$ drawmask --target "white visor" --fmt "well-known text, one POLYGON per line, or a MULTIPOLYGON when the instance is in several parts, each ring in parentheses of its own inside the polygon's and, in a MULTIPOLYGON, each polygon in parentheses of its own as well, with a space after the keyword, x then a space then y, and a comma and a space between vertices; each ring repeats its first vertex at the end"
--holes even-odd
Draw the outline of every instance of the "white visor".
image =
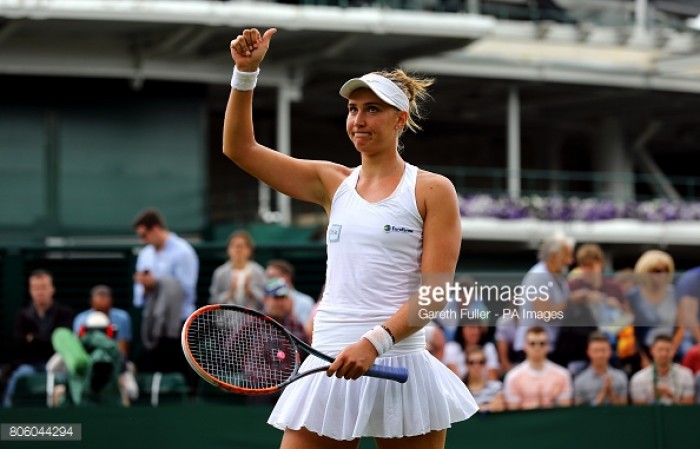
POLYGON ((390 105, 395 107, 401 111, 409 112, 409 100, 405 93, 392 81, 376 73, 368 73, 359 78, 353 78, 344 83, 340 90, 340 95, 348 100, 352 92, 359 88, 368 88, 374 92, 381 100, 390 105))

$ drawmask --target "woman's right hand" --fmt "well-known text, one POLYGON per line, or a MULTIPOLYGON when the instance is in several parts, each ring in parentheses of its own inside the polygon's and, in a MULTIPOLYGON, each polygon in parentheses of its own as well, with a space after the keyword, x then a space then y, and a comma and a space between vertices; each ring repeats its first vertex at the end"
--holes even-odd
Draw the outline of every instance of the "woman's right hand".
POLYGON ((269 28, 262 36, 256 27, 250 29, 246 29, 232 41, 230 45, 231 55, 236 66, 242 72, 255 72, 264 58, 268 50, 272 36, 277 32, 277 28, 269 28))

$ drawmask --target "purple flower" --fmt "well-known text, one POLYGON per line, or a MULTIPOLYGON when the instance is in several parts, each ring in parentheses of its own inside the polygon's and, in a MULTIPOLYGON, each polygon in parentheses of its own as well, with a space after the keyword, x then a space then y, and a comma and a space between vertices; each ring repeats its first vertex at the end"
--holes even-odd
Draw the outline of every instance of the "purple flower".
POLYGON ((583 221, 592 222, 622 218, 634 219, 646 222, 661 222, 681 220, 686 221, 700 221, 700 202, 675 202, 663 199, 639 202, 617 202, 609 199, 548 197, 532 196, 515 199, 504 196, 497 198, 484 194, 475 194, 460 198, 459 204, 461 215, 465 217, 487 217, 511 220, 526 218, 535 218, 547 221, 583 221))

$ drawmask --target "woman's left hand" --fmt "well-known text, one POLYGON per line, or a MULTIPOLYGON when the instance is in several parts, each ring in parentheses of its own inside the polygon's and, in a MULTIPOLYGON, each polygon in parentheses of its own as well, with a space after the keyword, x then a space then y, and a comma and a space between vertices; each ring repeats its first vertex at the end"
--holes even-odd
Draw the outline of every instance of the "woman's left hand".
POLYGON ((334 375, 339 378, 352 379, 356 379, 363 375, 372 365, 377 357, 377 351, 369 340, 363 338, 357 342, 343 349, 338 355, 326 372, 329 377, 334 375))

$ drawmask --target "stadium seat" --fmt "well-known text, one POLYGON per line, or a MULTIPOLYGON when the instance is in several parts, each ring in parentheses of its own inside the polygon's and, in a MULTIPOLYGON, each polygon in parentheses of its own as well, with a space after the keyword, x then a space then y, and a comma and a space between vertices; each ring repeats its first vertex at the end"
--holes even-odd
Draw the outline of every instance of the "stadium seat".
POLYGON ((197 387, 196 396, 199 401, 207 403, 214 403, 238 405, 244 405, 246 397, 234 394, 215 387, 200 378, 197 387))
POLYGON ((34 407, 47 405, 47 373, 34 373, 17 379, 16 387, 11 399, 13 407, 34 407))
POLYGON ((137 376, 137 382, 139 386, 139 397, 135 404, 149 404, 152 406, 157 406, 165 404, 182 403, 187 401, 188 388, 184 376, 178 372, 169 372, 165 373, 158 372, 154 373, 139 373, 137 376))

